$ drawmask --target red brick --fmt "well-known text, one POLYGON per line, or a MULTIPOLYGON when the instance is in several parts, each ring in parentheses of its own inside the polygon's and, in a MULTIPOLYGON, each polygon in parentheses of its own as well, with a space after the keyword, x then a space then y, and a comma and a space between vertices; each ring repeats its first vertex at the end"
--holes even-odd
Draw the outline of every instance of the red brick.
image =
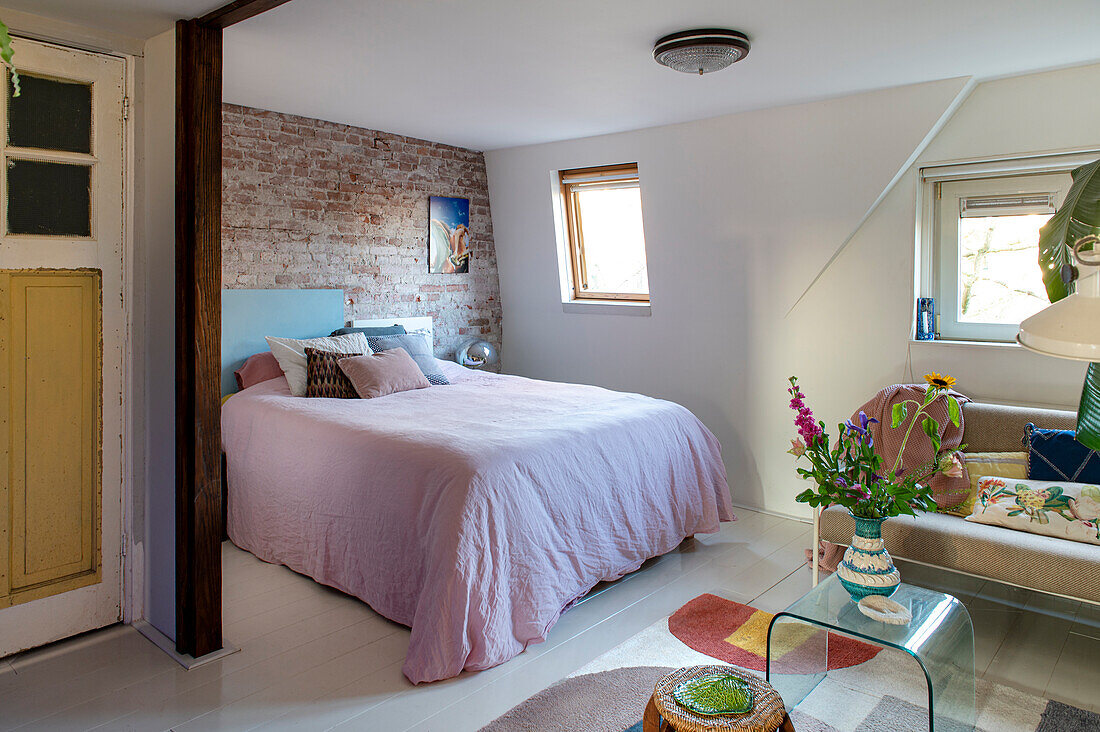
POLYGON ((483 155, 478 152, 392 134, 225 104, 223 111, 223 286, 228 288, 341 287, 353 302, 345 307, 346 319, 432 314, 435 319, 437 355, 445 358, 469 335, 477 335, 500 345, 501 322, 495 253, 483 155), (452 195, 471 199, 471 272, 467 275, 432 275, 427 272, 427 196, 452 195))

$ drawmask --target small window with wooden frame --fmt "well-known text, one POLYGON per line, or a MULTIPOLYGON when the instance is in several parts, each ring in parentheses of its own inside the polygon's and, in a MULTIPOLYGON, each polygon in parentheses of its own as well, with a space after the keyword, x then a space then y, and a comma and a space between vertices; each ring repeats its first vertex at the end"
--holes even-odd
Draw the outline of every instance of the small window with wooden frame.
POLYGON ((571 287, 573 299, 649 302, 649 288, 638 167, 635 163, 560 171, 560 177, 566 240, 571 267, 571 287))

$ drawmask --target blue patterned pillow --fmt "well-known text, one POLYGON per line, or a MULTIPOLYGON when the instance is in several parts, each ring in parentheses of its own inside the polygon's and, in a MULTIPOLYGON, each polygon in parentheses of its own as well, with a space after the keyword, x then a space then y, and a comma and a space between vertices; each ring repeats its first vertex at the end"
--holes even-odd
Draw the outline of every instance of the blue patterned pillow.
POLYGON ((1028 450, 1028 476, 1030 480, 1075 482, 1095 484, 1100 483, 1100 454, 1086 447, 1076 440, 1075 431, 1038 428, 1030 422, 1025 429, 1024 443, 1028 450))
POLYGON ((404 348, 417 364, 430 384, 435 385, 446 385, 450 383, 441 371, 432 351, 427 336, 418 333, 412 334, 381 336, 367 336, 368 343, 372 351, 376 352, 398 348, 404 348))

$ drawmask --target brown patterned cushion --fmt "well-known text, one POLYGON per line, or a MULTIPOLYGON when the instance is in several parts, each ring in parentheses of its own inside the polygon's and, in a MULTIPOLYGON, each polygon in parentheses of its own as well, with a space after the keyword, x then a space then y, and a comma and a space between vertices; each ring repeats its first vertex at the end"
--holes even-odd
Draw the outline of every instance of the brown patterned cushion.
POLYGON ((306 366, 307 376, 306 397, 335 398, 359 398, 355 388, 340 368, 338 364, 338 358, 363 355, 330 352, 306 347, 305 351, 307 362, 306 366))

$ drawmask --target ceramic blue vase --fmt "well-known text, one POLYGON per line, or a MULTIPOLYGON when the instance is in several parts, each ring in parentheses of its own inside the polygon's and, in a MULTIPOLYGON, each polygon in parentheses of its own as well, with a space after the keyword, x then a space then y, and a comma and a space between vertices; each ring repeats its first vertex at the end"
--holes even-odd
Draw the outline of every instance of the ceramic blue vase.
POLYGON ((870 595, 891 596, 900 584, 900 574, 894 565, 881 537, 881 525, 885 519, 855 517, 856 530, 851 544, 846 551, 837 571, 841 583, 855 602, 870 595))

